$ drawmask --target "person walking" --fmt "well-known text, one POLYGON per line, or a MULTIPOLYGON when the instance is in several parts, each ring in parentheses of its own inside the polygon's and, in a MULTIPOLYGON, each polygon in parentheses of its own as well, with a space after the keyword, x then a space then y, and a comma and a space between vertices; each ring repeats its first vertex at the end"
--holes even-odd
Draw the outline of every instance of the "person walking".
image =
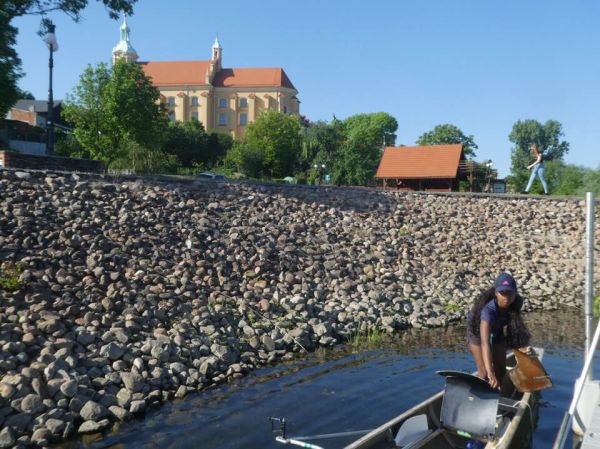
POLYGON ((524 193, 528 193, 532 186, 534 180, 536 176, 538 176, 542 184, 544 192, 547 196, 548 192, 548 188, 547 183, 544 177, 544 157, 537 144, 533 143, 530 148, 532 156, 536 159, 527 167, 531 172, 530 178, 524 193))
POLYGON ((479 295, 468 314, 467 337, 468 346, 477 366, 477 376, 488 381, 492 388, 497 389, 501 387, 506 370, 506 356, 507 348, 519 349, 527 353, 530 338, 530 334, 521 316, 521 311, 523 304, 523 299, 517 292, 517 285, 515 279, 510 274, 503 272, 496 278, 494 286, 486 290, 479 295))

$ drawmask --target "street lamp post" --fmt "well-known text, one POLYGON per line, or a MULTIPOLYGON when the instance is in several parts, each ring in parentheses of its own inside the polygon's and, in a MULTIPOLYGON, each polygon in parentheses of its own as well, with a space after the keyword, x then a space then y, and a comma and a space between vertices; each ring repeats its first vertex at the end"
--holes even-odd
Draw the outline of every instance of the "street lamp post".
POLYGON ((55 26, 52 22, 48 22, 47 31, 43 38, 44 42, 47 44, 49 51, 49 80, 48 101, 48 105, 46 125, 46 139, 46 153, 49 155, 53 155, 54 151, 54 133, 53 110, 53 92, 52 87, 53 57, 53 53, 58 50, 58 45, 55 33, 55 26))
POLYGON ((326 165, 324 164, 314 164, 314 167, 317 172, 318 176, 318 185, 321 185, 322 183, 322 176, 326 167, 326 165))

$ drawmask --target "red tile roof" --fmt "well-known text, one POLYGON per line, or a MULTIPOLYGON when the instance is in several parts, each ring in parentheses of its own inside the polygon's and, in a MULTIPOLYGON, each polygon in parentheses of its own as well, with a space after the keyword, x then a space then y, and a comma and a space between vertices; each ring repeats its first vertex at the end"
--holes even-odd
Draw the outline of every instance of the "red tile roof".
POLYGON ((216 74, 213 83, 216 87, 285 87, 296 90, 293 85, 282 68, 224 68, 216 74))
POLYGON ((462 153, 462 144, 455 144, 451 145, 441 145, 406 147, 385 147, 375 178, 383 178, 419 179, 430 178, 454 178, 457 176, 459 163, 462 153))
MULTIPOLYGON (((206 74, 210 65, 210 61, 150 61, 140 63, 146 75, 152 78, 153 84, 157 86, 206 86, 206 74)), ((217 87, 286 87, 296 90, 282 68, 223 68, 214 76, 213 85, 217 87)))
POLYGON ((181 86, 185 85, 202 86, 207 85, 205 79, 210 63, 209 61, 152 61, 148 62, 139 62, 146 75, 152 78, 153 84, 157 86, 181 86))

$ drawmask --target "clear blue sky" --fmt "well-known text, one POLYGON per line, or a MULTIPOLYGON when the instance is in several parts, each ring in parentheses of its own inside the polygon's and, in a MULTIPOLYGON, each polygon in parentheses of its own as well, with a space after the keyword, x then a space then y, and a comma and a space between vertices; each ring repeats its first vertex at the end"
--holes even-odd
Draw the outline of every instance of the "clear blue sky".
MULTIPOLYGON (((502 176, 509 173, 511 144, 507 136, 518 119, 557 120, 563 124, 564 138, 572 145, 565 162, 600 168, 600 3, 596 0, 455 0, 325 0, 305 0, 301 2, 275 0, 212 2, 197 0, 140 0, 135 6, 135 14, 129 18, 131 41, 141 60, 208 60, 216 33, 223 47, 224 67, 283 67, 299 92, 302 113, 312 120, 331 120, 334 114, 341 119, 357 113, 386 111, 398 120, 397 144, 412 145, 421 134, 444 122, 454 124, 478 143, 477 160, 492 159, 502 176)), ((92 0, 80 24, 57 12, 51 14, 60 47, 55 56, 54 98, 61 99, 75 86, 86 65, 110 60, 111 50, 118 40, 120 22, 109 19, 102 6, 92 0)), ((26 74, 19 85, 39 99, 46 99, 48 86, 47 50, 37 34, 39 17, 25 17, 14 22, 19 29, 17 48, 26 74)))

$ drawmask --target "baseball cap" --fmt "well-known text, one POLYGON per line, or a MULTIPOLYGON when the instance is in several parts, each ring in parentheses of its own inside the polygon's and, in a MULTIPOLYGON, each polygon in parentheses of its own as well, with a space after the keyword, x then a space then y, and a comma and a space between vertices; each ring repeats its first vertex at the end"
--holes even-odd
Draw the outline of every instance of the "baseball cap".
POLYGON ((517 292, 517 287, 515 279, 511 275, 507 273, 503 272, 497 278, 495 282, 495 290, 505 292, 517 292))

